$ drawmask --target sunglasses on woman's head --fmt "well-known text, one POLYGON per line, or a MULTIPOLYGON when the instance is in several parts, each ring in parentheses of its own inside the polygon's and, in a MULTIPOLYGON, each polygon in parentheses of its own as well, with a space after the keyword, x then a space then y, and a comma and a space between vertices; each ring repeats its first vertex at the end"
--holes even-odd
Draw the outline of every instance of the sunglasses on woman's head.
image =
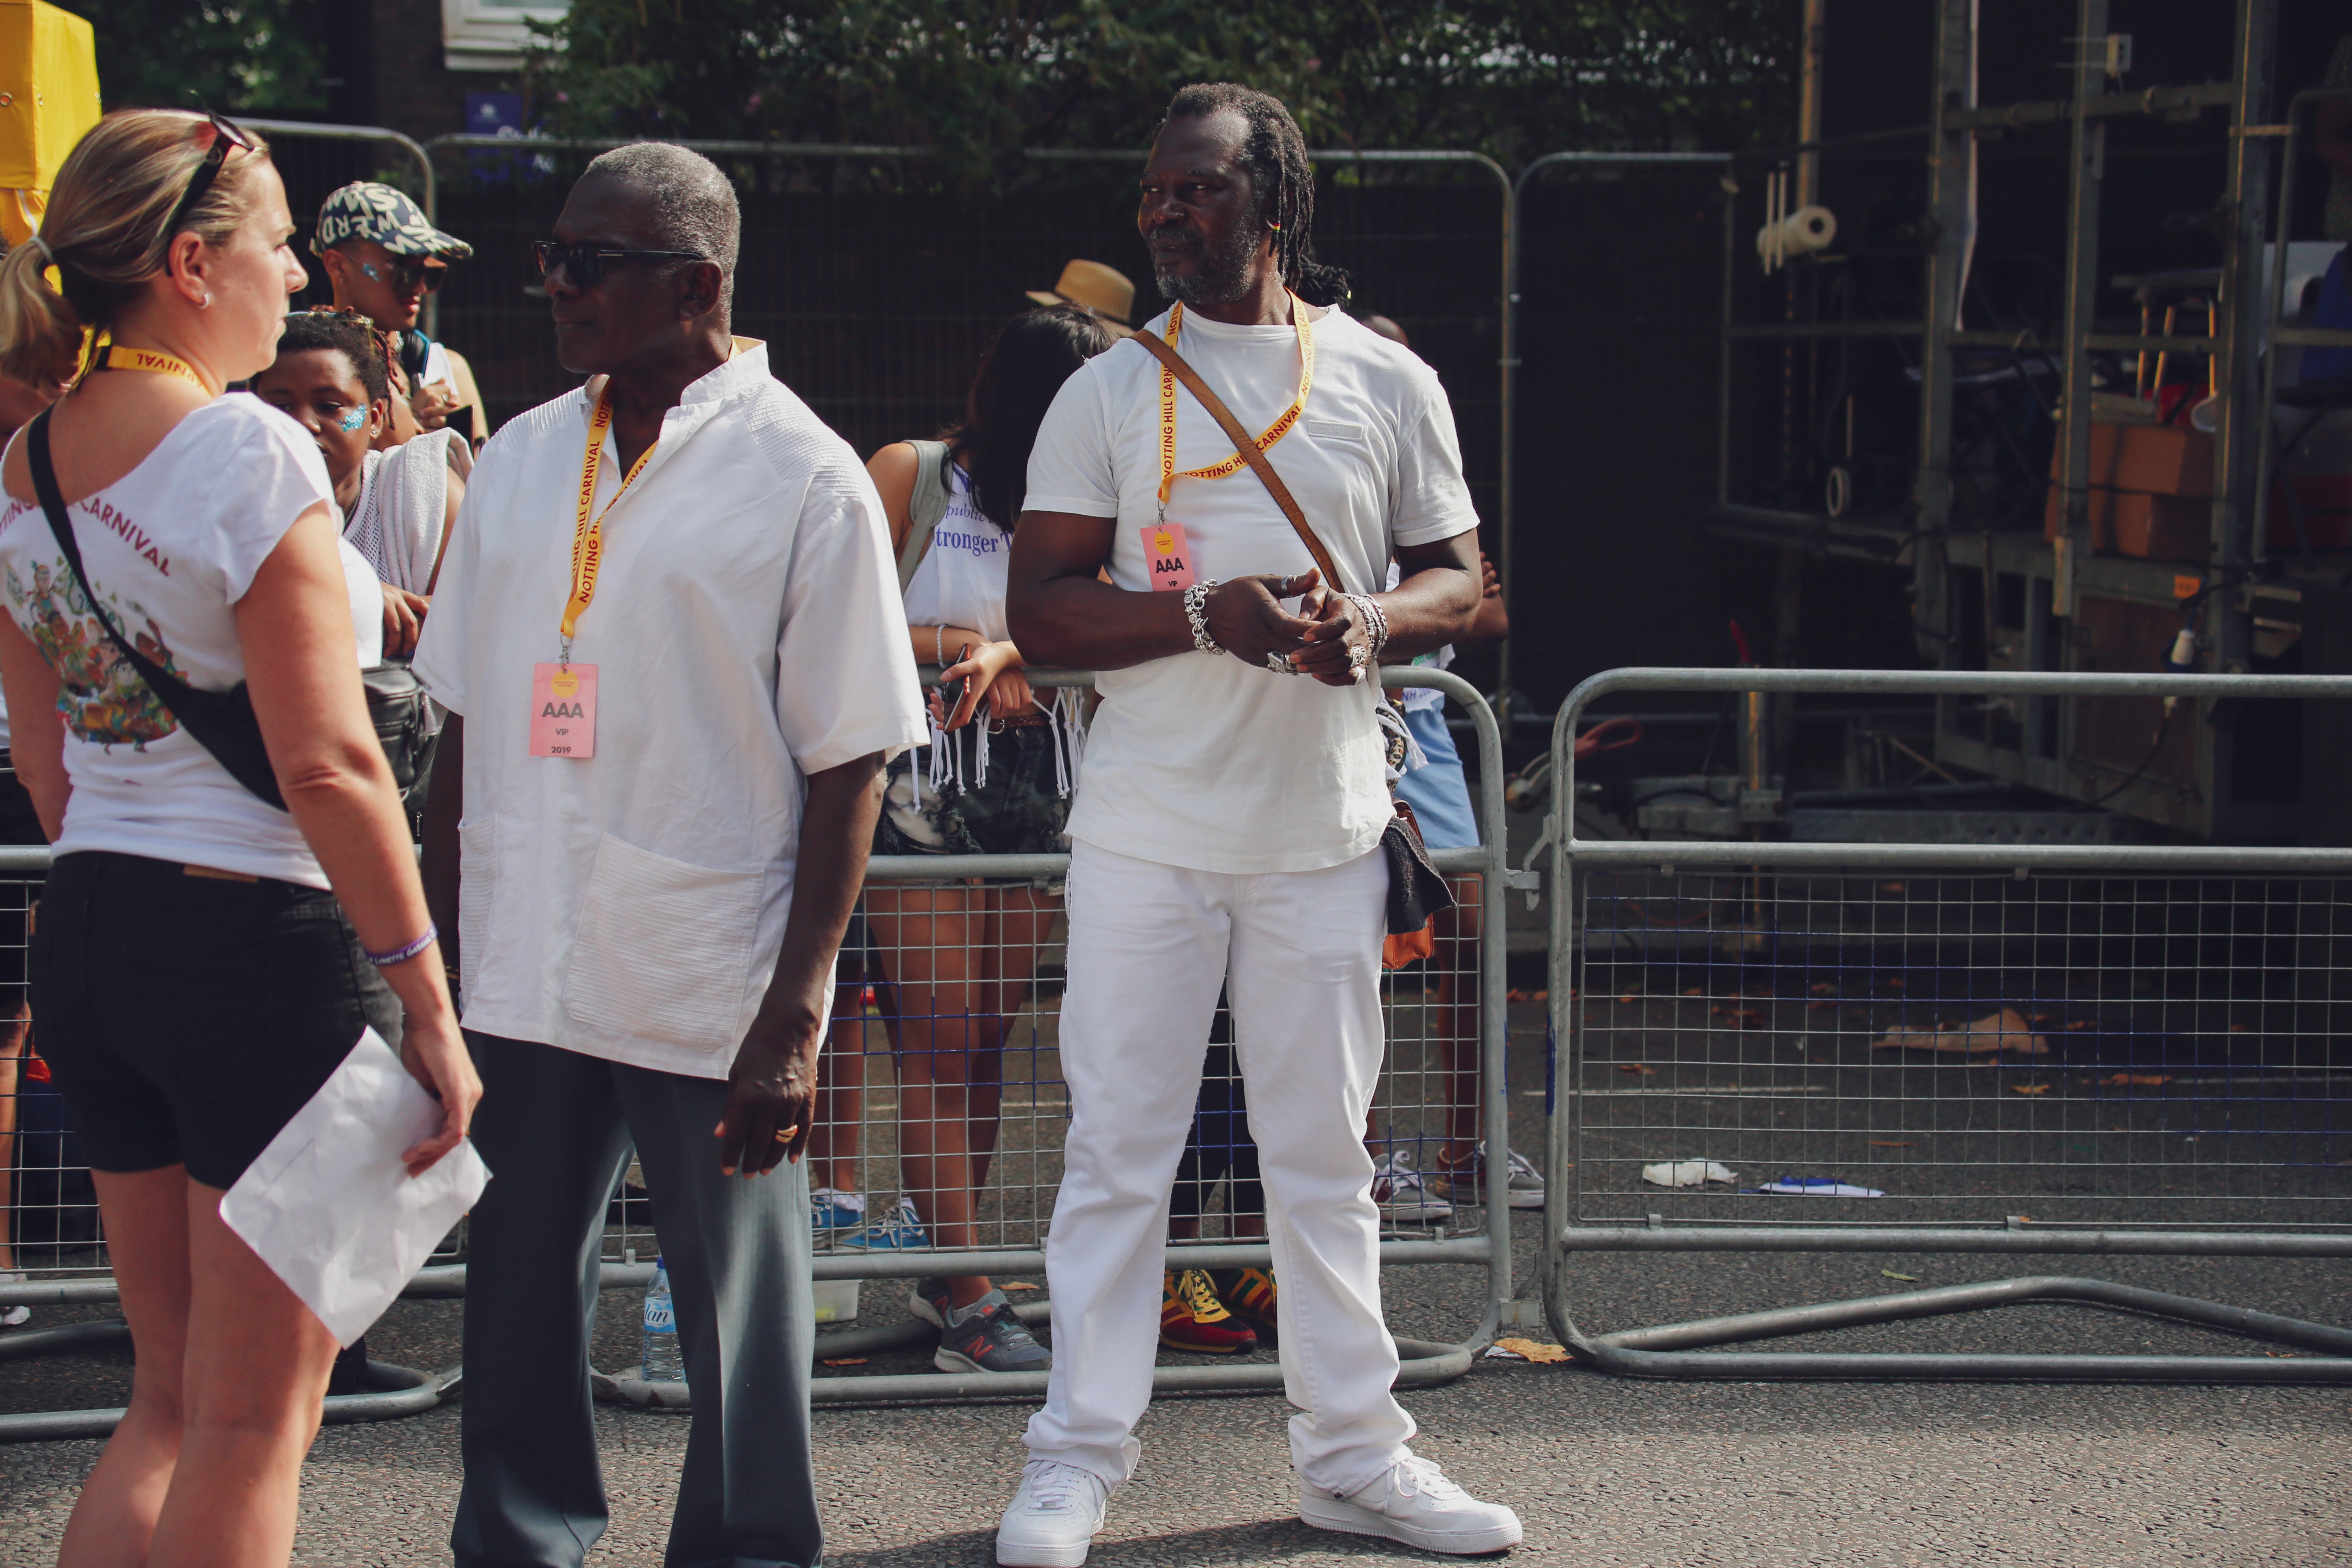
POLYGON ((250 152, 256 145, 247 133, 217 115, 209 113, 205 116, 214 136, 209 149, 190 177, 189 183, 172 212, 164 229, 167 236, 176 232, 184 218, 218 178, 232 148, 250 152))
POLYGON ((708 260, 700 253, 678 250, 640 250, 610 248, 589 243, 572 243, 549 240, 532 243, 532 254, 542 277, 550 276, 560 266, 577 287, 595 287, 603 281, 604 262, 614 260, 687 259, 708 260))

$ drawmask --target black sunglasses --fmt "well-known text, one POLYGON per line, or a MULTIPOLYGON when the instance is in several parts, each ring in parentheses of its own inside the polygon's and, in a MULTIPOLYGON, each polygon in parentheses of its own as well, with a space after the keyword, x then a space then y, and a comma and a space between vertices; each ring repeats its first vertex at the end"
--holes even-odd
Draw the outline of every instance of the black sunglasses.
MULTIPOLYGON (((390 279, 395 288, 404 289, 420 286, 425 292, 436 291, 446 279, 447 268, 446 264, 436 266, 430 264, 426 258, 394 257, 388 262, 390 279)), ((381 280, 383 276, 373 262, 359 263, 359 269, 370 279, 381 280)))
POLYGON ((532 243, 532 254, 542 278, 551 275, 560 266, 578 287, 594 287, 602 283, 605 260, 646 260, 676 258, 707 260, 700 253, 678 250, 645 250, 608 248, 591 243, 572 243, 548 240, 532 243))
POLYGON ((167 237, 176 232, 190 211, 217 180, 232 148, 250 152, 255 150, 255 143, 247 134, 216 114, 207 113, 206 118, 215 135, 210 148, 191 176, 187 187, 173 208, 163 231, 167 237))

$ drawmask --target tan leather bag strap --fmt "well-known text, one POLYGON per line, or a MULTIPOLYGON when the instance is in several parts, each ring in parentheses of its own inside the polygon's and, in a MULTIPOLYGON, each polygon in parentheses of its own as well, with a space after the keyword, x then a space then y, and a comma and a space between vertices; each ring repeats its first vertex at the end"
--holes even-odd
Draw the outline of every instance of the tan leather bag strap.
POLYGON ((1147 329, 1132 338, 1160 360, 1214 419, 1265 487, 1309 552, 1320 573, 1325 588, 1335 594, 1347 591, 1330 553, 1307 521, 1302 510, 1265 453, 1197 372, 1154 331, 1147 329))

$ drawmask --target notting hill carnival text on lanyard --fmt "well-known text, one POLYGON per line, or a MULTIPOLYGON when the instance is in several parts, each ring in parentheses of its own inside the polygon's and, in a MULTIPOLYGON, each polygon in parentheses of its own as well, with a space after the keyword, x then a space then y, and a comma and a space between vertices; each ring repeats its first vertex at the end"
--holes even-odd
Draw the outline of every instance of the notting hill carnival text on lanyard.
MULTIPOLYGON (((1159 447, 1160 477, 1158 490, 1158 521, 1141 529, 1149 585, 1154 590, 1181 592, 1192 586, 1198 577, 1182 524, 1169 521, 1166 510, 1175 479, 1220 479, 1241 470, 1248 462, 1239 452, 1215 465, 1178 473, 1174 468, 1176 425, 1176 381, 1172 371, 1163 363, 1160 369, 1159 447)), ((1300 376, 1297 395, 1289 406, 1255 439, 1255 447, 1263 453, 1276 444, 1297 424, 1311 388, 1314 365, 1313 331, 1305 304, 1292 295, 1293 311, 1300 353, 1300 376)), ((1171 349, 1177 347, 1184 310, 1181 302, 1171 308, 1164 336, 1171 349)))
POLYGON ((630 467, 614 498, 600 513, 594 507, 604 443, 614 420, 609 393, 600 396, 589 426, 577 503, 577 521, 571 564, 571 591, 560 626, 561 646, 559 661, 534 664, 528 755, 584 760, 593 757, 597 703, 597 666, 572 663, 571 647, 580 617, 593 601, 601 563, 604 520, 645 467, 658 443, 649 445, 630 467))

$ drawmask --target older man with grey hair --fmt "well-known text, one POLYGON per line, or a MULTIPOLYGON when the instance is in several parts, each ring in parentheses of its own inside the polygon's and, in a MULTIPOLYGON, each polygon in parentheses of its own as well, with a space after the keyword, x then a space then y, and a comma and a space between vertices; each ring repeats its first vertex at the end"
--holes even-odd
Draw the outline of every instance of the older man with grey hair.
POLYGON ((588 1348, 605 1205, 634 1145, 670 1281, 693 1422, 666 1561, 670 1568, 811 1566, 822 1553, 809 1447, 807 1381, 813 1352, 807 1188, 802 1168, 835 956, 862 878, 887 760, 926 734, 880 500, 855 454, 770 374, 764 345, 729 331, 737 205, 723 174, 688 150, 640 143, 593 162, 539 251, 562 363, 587 384, 505 425, 480 457, 415 668, 450 711, 426 830, 427 889, 461 965, 463 1021, 488 1092, 473 1133, 495 1179, 470 1222, 463 1483, 452 1549, 467 1568, 576 1568, 607 1521, 590 1401, 588 1348))

